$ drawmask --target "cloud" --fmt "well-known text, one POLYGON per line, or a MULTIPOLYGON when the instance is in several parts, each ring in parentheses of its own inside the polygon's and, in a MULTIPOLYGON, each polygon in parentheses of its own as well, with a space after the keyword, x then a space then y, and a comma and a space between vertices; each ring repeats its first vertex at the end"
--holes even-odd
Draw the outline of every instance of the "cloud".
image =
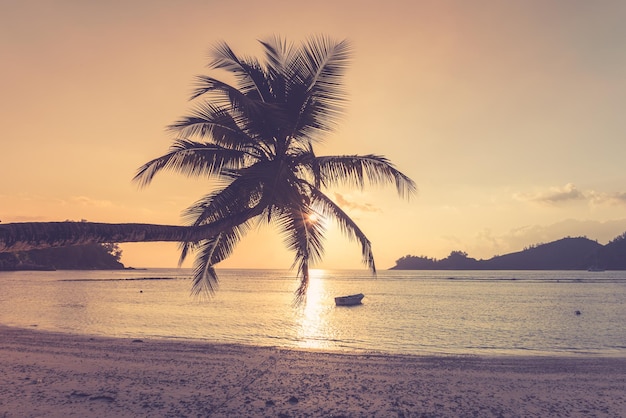
POLYGON ((453 250, 459 250, 467 252, 470 257, 481 259, 489 259, 497 255, 507 254, 521 251, 530 246, 550 242, 567 237, 578 237, 583 236, 596 241, 604 245, 626 231, 626 218, 606 221, 581 220, 577 219, 568 219, 551 224, 543 225, 539 224, 520 226, 501 233, 496 233, 490 229, 486 228, 469 237, 460 237, 449 235, 439 237, 443 244, 440 249, 445 249, 445 254, 423 254, 427 256, 443 257, 453 250))
POLYGON ((517 200, 543 203, 550 204, 557 204, 578 201, 584 201, 588 200, 588 196, 584 193, 577 189, 575 185, 571 183, 568 183, 561 187, 552 187, 544 191, 533 193, 520 193, 513 195, 517 200))
POLYGON ((100 200, 94 199, 84 196, 74 196, 69 199, 69 204, 77 204, 82 206, 97 207, 111 207, 112 203, 107 200, 100 200))
POLYGON ((3 223, 18 222, 38 222, 72 220, 79 220, 84 218, 90 220, 100 219, 104 221, 112 221, 117 218, 127 217, 127 210, 124 206, 105 199, 97 199, 86 196, 56 197, 51 197, 35 194, 24 193, 16 196, 7 196, 0 211, 0 219, 3 223))
POLYGON ((600 193, 602 192, 590 192, 589 194, 591 203, 597 205, 601 205, 605 204, 615 206, 626 205, 626 192, 600 193))
POLYGON ((45 221, 47 217, 41 216, 35 216, 13 215, 9 215, 5 217, 0 221, 1 222, 5 223, 22 222, 36 222, 45 221))
POLYGON ((483 256, 490 257, 490 253, 494 255, 520 251, 531 245, 550 242, 569 236, 573 237, 584 236, 604 244, 626 231, 626 219, 619 219, 601 222, 602 221, 567 219, 556 223, 547 225, 528 225, 512 229, 501 235, 493 236, 490 231, 483 231, 468 252, 471 254, 475 251, 483 256))
POLYGON ((518 201, 531 202, 553 205, 558 205, 576 202, 586 202, 591 205, 601 206, 602 205, 619 206, 626 205, 626 192, 604 192, 592 190, 581 191, 573 183, 568 183, 561 187, 552 187, 546 190, 533 193, 517 193, 512 196, 518 201))
POLYGON ((339 193, 335 192, 334 194, 336 203, 343 209, 352 209, 359 210, 365 212, 372 212, 374 213, 383 211, 379 208, 369 203, 362 204, 354 202, 349 200, 343 195, 339 193))
POLYGON ((626 219, 621 219, 601 222, 601 221, 568 219, 549 225, 536 225, 515 229, 505 236, 506 241, 511 245, 515 245, 521 248, 528 245, 549 242, 568 236, 585 236, 604 244, 615 238, 626 230, 626 219))

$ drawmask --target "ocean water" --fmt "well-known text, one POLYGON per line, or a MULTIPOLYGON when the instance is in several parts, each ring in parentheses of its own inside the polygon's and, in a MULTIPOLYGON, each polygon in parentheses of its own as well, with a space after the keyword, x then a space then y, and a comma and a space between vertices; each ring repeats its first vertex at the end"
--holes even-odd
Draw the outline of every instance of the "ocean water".
POLYGON ((149 269, 144 270, 98 271, 0 272, 0 324, 70 333, 135 338, 168 338, 333 351, 360 351, 402 354, 575 355, 626 356, 626 272, 538 271, 382 271, 374 278, 366 271, 313 270, 306 306, 292 307, 297 281, 293 272, 282 270, 219 270, 220 285, 216 294, 208 300, 191 296, 190 271, 185 269, 149 269), (336 307, 333 297, 360 292, 365 294, 362 306, 336 307))

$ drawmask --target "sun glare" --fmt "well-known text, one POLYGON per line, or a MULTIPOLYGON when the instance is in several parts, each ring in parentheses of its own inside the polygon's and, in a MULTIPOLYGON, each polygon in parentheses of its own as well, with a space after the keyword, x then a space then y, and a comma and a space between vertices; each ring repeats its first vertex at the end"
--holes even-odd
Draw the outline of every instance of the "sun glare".
POLYGON ((326 272, 322 269, 309 269, 309 286, 307 290, 307 305, 305 309, 313 307, 313 308, 319 305, 324 295, 324 286, 323 279, 326 272))
POLYGON ((306 304, 298 317, 299 327, 299 337, 302 347, 313 349, 327 348, 328 344, 328 339, 325 320, 327 310, 329 309, 327 292, 325 288, 324 277, 326 273, 324 269, 310 269, 310 279, 307 294, 306 304))

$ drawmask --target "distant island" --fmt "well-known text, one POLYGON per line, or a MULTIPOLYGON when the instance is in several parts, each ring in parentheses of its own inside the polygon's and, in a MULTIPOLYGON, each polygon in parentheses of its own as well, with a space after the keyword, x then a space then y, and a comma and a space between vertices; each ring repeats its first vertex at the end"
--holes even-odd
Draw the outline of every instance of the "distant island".
POLYGON ((117 244, 86 244, 86 245, 40 249, 14 253, 0 253, 0 271, 31 270, 113 270, 124 269, 125 267, 120 261, 122 252, 119 248, 117 244))
POLYGON ((452 251, 448 257, 440 260, 428 257, 408 255, 396 260, 396 265, 390 270, 590 270, 626 270, 626 232, 606 244, 602 245, 585 237, 568 237, 548 243, 544 243, 531 246, 521 251, 504 255, 499 255, 487 260, 479 260, 468 257, 468 254, 462 251, 452 251))

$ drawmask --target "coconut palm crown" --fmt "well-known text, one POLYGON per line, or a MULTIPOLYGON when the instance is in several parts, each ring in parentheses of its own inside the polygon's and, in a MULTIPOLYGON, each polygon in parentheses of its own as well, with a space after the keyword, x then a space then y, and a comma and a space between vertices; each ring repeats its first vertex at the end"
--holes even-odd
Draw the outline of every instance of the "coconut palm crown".
POLYGON ((352 219, 323 191, 338 185, 394 184, 400 196, 409 197, 415 190, 414 182, 399 171, 384 156, 366 155, 317 156, 313 148, 336 126, 347 98, 341 81, 350 60, 351 48, 346 40, 339 42, 317 35, 296 46, 277 37, 261 42, 265 61, 237 55, 226 43, 219 43, 211 50, 209 68, 229 72, 231 83, 209 76, 198 76, 191 100, 196 103, 189 114, 167 128, 177 136, 168 152, 140 167, 134 179, 142 186, 148 185, 159 171, 168 170, 191 176, 209 177, 218 186, 187 209, 183 214, 191 226, 220 225, 219 232, 201 240, 182 244, 181 263, 191 249, 196 252, 193 291, 213 293, 217 281, 215 265, 227 258, 254 223, 265 222, 278 228, 288 249, 294 253, 294 262, 300 282, 295 296, 298 303, 304 299, 309 279, 309 267, 322 259, 326 223, 315 221, 316 215, 334 221, 346 235, 360 243, 363 261, 375 274, 375 264, 370 241, 352 219))

